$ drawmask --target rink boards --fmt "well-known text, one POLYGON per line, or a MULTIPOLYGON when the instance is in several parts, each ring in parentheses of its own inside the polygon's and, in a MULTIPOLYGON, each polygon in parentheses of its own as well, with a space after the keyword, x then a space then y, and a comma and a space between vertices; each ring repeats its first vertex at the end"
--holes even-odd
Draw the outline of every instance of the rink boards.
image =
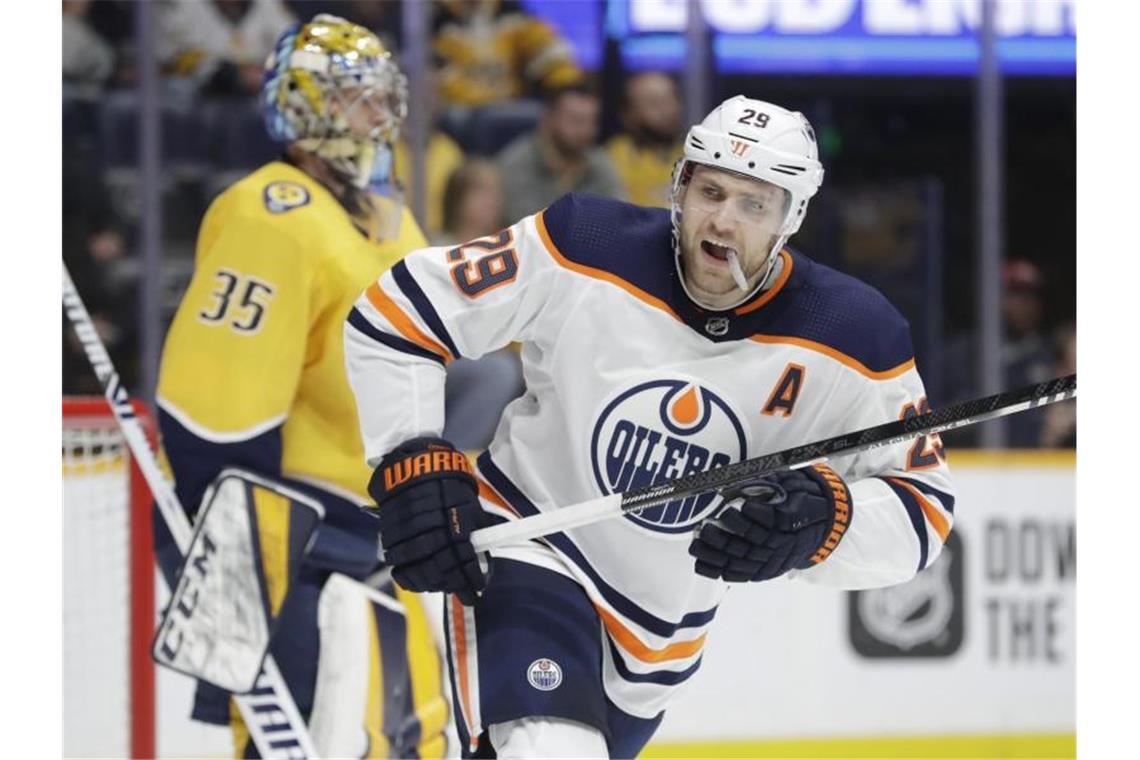
POLYGON ((953 538, 936 566, 904 586, 884 591, 850 593, 817 588, 798 581, 734 587, 718 614, 702 666, 689 689, 669 713, 649 754, 653 756, 877 756, 1073 756, 1075 752, 1075 455, 1070 452, 1010 452, 999 454, 956 452, 949 459, 958 491, 953 538))

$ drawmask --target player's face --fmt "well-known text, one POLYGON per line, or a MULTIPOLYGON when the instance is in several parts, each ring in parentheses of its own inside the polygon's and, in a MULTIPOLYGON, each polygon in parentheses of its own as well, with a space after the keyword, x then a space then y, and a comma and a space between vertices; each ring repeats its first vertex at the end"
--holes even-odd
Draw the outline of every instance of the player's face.
POLYGON ((382 89, 374 87, 349 87, 340 89, 332 107, 343 114, 353 138, 386 141, 391 138, 387 133, 394 123, 392 97, 382 89))
POLYGON ((680 234, 682 265, 687 286, 712 305, 735 300, 740 294, 730 270, 727 253, 734 251, 751 290, 764 274, 766 260, 780 228, 785 209, 786 191, 769 183, 709 167, 698 165, 684 191, 680 234))

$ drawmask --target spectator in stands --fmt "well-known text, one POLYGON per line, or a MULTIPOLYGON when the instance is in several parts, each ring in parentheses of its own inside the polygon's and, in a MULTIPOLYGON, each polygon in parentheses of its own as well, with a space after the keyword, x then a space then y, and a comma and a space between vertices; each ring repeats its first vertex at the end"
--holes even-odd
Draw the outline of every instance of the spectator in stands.
MULTIPOLYGON (((124 240, 123 223, 109 201, 110 193, 102 180, 98 164, 90 147, 78 142, 64 144, 62 159, 62 255, 91 315, 96 328, 128 387, 134 387, 137 378, 136 301, 137 279, 124 240)), ((63 332, 62 386, 64 394, 101 394, 101 388, 69 323, 64 319, 63 332)))
MULTIPOLYGON (((1018 258, 1007 260, 1002 272, 1003 289, 1001 307, 1005 331, 1001 352, 1005 389, 1013 389, 1047 380, 1055 375, 1056 354, 1053 343, 1044 327, 1044 283, 1039 268, 1028 260, 1018 258)), ((975 334, 961 335, 949 345, 946 357, 947 388, 952 399, 964 400, 981 394, 976 382, 977 364, 977 347, 975 334)), ((1007 417, 1007 446, 1014 448, 1038 447, 1041 440, 1041 428, 1044 418, 1043 409, 1007 417)), ((976 439, 976 429, 954 433, 954 441, 960 445, 976 439)))
MULTIPOLYGON (((463 150, 453 138, 435 126, 439 113, 439 99, 434 94, 434 82, 429 71, 427 92, 416 98, 416 107, 425 108, 429 113, 432 129, 427 140, 425 154, 426 185, 424 218, 418 220, 429 239, 443 231, 443 197, 448 179, 462 164, 465 158, 463 150)), ((411 152, 407 139, 401 135, 394 148, 395 173, 404 192, 405 202, 411 205, 415 190, 411 152)))
MULTIPOLYGON (((443 230, 443 203, 444 189, 449 176, 463 164, 464 153, 457 143, 445 133, 435 129, 428 137, 425 159, 426 181, 424 218, 419 220, 429 239, 443 230)), ((395 173, 403 189, 405 203, 411 206, 415 188, 411 152, 406 140, 402 138, 396 143, 394 153, 395 173)))
POLYGON ((72 97, 93 98, 97 96, 114 70, 115 56, 113 49, 87 21, 91 5, 90 0, 65 0, 62 4, 62 69, 65 94, 72 97))
POLYGON ((584 84, 561 89, 549 95, 537 128, 533 134, 524 135, 505 147, 498 157, 499 168, 503 178, 506 201, 506 219, 516 219, 534 213, 568 192, 586 192, 626 200, 620 177, 604 151, 596 145, 598 129, 599 101, 594 91, 584 84))
POLYGON ((287 0, 288 9, 298 18, 309 18, 322 13, 338 15, 370 30, 378 36, 388 50, 398 50, 401 46, 403 0, 287 0))
POLYGON ((547 91, 578 83, 583 75, 574 60, 571 48, 548 24, 524 12, 518 2, 495 0, 436 0, 433 19, 433 49, 440 75, 439 91, 445 106, 478 107, 547 91))
POLYGON ((159 57, 167 74, 175 80, 183 80, 197 92, 207 95, 251 95, 260 91, 263 64, 282 29, 294 23, 294 18, 281 0, 175 0, 163 6, 160 21, 159 57))
POLYGON ((433 245, 453 245, 495 232, 505 224, 503 191, 498 169, 494 163, 481 159, 472 159, 453 172, 448 179, 442 198, 443 229, 435 237, 429 236, 433 245))
MULTIPOLYGON (((461 449, 471 451, 484 449, 490 442, 505 406, 523 392, 524 386, 518 343, 476 359, 458 358, 448 366, 445 393, 445 428, 443 435, 461 449)), ((503 214, 503 194, 498 171, 494 163, 480 158, 466 162, 449 177, 443 197, 444 230, 432 239, 432 245, 450 246, 495 233, 506 223, 503 214)))
POLYGON ((1044 314, 1043 281, 1040 271, 1036 265, 1024 259, 1016 259, 1007 262, 1003 269, 1002 313, 1005 326, 1005 340, 1003 344, 1003 360, 1007 380, 1012 388, 1047 380, 1053 375, 1056 356, 1051 338, 1043 328, 1044 314))
POLYGON ((675 83, 667 74, 657 71, 647 71, 632 75, 624 83, 620 108, 620 118, 623 130, 606 144, 606 151, 622 179, 627 194, 632 203, 644 206, 670 207, 672 167, 682 154, 681 127, 682 106, 675 83))

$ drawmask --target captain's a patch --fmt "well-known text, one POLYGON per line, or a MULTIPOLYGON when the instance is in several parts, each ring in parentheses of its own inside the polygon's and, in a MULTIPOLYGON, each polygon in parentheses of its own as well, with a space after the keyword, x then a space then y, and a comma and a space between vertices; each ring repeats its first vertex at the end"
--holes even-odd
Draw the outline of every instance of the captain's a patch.
POLYGON ((282 181, 271 183, 264 188, 264 200, 266 207, 271 213, 280 214, 308 204, 311 198, 308 190, 303 186, 293 182, 282 181))

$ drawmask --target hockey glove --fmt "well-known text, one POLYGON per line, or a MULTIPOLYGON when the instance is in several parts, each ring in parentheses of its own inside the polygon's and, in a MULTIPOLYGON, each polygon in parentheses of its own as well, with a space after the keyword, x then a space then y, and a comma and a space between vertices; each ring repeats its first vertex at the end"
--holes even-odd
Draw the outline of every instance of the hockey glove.
POLYGON ((704 521, 689 548, 689 553, 696 558, 695 569, 698 574, 731 582, 762 581, 778 577, 793 569, 804 569, 825 560, 837 546, 849 524, 852 515, 850 491, 840 476, 827 466, 823 464, 774 473, 756 482, 723 492, 725 507, 715 518, 704 521))
POLYGON ((414 592, 441 591, 454 593, 464 605, 473 605, 488 579, 470 543, 470 533, 483 524, 483 513, 477 495, 477 484, 466 456, 442 438, 421 437, 405 442, 385 456, 371 478, 368 489, 377 504, 384 558, 393 568, 392 577, 401 587, 414 592))

